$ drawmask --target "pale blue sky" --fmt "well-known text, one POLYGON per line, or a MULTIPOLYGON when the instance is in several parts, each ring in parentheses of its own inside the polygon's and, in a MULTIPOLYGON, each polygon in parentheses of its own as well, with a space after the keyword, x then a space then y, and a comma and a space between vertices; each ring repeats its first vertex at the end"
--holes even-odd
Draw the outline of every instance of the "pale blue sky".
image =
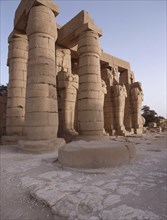
MULTIPOLYGON (((131 68, 135 74, 135 80, 142 82, 144 94, 144 100, 143 105, 148 105, 152 109, 153 109, 160 115, 167 117, 166 112, 166 48, 167 50, 166 43, 166 16, 167 4, 166 0, 153 0, 155 1, 148 0, 128 1, 124 0, 120 1, 90 1, 92 0, 86 1, 69 1, 71 0, 63 1, 53 1, 58 4, 60 8, 60 13, 56 19, 59 24, 63 25, 80 11, 84 9, 87 10, 95 21, 96 25, 100 27, 103 31, 103 35, 100 41, 104 51, 120 58, 130 62, 131 68)), ((0 16, 1 14, 0 21, 1 59, 1 71, 0 84, 6 84, 8 80, 8 69, 6 66, 8 47, 7 38, 13 27, 13 21, 15 10, 19 3, 19 0, 0 0, 1 7, 0 16)))

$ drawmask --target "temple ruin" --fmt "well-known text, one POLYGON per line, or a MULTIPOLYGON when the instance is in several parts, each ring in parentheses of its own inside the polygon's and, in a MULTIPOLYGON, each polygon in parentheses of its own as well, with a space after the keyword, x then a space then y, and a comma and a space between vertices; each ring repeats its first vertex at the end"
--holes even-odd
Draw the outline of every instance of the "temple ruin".
POLYGON ((143 97, 141 83, 135 82, 133 73, 128 62, 108 54, 103 51, 99 43, 99 39, 102 35, 101 29, 97 27, 94 21, 86 11, 82 11, 62 27, 56 23, 55 17, 59 15, 59 8, 50 0, 22 0, 19 5, 16 11, 14 21, 14 28, 8 39, 9 47, 8 59, 9 75, 6 118, 6 134, 2 138, 2 143, 17 143, 25 149, 33 148, 46 150, 53 147, 58 144, 64 143, 63 140, 72 140, 78 137, 91 136, 123 136, 142 133, 143 119, 141 116, 141 108, 143 97))

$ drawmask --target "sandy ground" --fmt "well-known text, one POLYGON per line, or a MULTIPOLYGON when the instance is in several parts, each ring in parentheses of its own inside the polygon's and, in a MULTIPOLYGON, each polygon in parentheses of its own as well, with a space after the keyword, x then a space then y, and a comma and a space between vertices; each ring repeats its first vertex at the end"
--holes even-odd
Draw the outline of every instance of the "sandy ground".
POLYGON ((167 141, 165 133, 157 134, 152 134, 144 135, 141 137, 134 137, 118 138, 114 141, 127 141, 136 143, 137 155, 136 161, 134 164, 118 167, 105 169, 91 170, 82 170, 63 168, 56 159, 58 157, 56 152, 45 154, 32 154, 23 152, 15 146, 1 146, 1 220, 6 220, 10 219, 15 220, 62 220, 66 219, 77 220, 114 220, 123 219, 144 220, 167 219, 167 168, 166 149, 167 141))

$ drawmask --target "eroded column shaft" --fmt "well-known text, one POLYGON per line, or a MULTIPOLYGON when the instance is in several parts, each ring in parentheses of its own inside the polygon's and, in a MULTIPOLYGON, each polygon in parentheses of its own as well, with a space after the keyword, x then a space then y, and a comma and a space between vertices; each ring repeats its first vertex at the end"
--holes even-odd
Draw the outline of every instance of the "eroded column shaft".
POLYGON ((26 85, 27 73, 28 45, 27 36, 20 34, 18 35, 12 35, 14 36, 10 39, 9 46, 8 60, 9 70, 9 74, 8 95, 7 101, 6 126, 6 132, 8 136, 16 135, 21 136, 22 136, 23 132, 23 128, 25 112, 25 103, 26 85))
POLYGON ((100 62, 100 58, 101 50, 99 42, 99 38, 97 34, 92 31, 85 31, 80 37, 78 46, 79 62, 79 81, 78 104, 78 125, 79 131, 81 135, 102 135, 103 131, 104 122, 103 111, 103 102, 101 102, 101 91, 102 83, 101 85, 100 62))
POLYGON ((29 41, 28 73, 27 78, 26 108, 24 132, 28 140, 49 140, 53 138, 57 137, 58 121, 57 97, 56 88, 55 58, 55 42, 57 38, 57 29, 54 15, 51 9, 44 6, 36 6, 31 9, 29 16, 27 28, 27 33, 29 41))

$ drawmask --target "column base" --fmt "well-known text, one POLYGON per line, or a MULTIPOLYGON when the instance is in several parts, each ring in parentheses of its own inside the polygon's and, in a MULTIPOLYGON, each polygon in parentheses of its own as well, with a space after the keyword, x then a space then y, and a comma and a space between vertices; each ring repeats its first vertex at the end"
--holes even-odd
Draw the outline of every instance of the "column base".
POLYGON ((132 129, 130 130, 127 131, 126 129, 126 136, 129 136, 134 135, 134 129, 132 129))
POLYGON ((80 134, 73 129, 70 130, 62 132, 64 133, 59 136, 63 138, 64 138, 67 143, 71 142, 72 141, 76 139, 74 138, 80 134))
POLYGON ((103 168, 110 167, 118 166, 132 163, 134 162, 136 157, 136 153, 135 144, 132 143, 119 141, 115 142, 110 140, 92 141, 83 141, 79 140, 81 141, 75 141, 63 146, 58 149, 58 159, 61 164, 65 167, 93 169, 103 168))
POLYGON ((80 130, 79 135, 84 136, 104 136, 103 130, 98 130, 100 131, 81 131, 80 130))
POLYGON ((48 140, 22 140, 18 141, 19 147, 20 148, 26 151, 31 152, 35 152, 40 153, 49 151, 53 151, 58 150, 59 147, 65 145, 66 143, 64 139, 62 138, 54 138, 56 139, 48 140))
POLYGON ((138 134, 139 135, 143 134, 143 128, 134 128, 134 134, 138 134))
POLYGON ((80 136, 76 136, 74 140, 73 138, 73 141, 83 140, 86 141, 90 141, 93 140, 91 141, 100 140, 109 140, 110 138, 110 136, 109 135, 99 136, 91 136, 87 135, 89 136, 83 135, 78 135, 80 136))
POLYGON ((22 136, 14 135, 12 136, 3 136, 1 137, 1 141, 2 145, 16 145, 20 139, 21 140, 22 140, 26 137, 22 136))
POLYGON ((116 130, 116 136, 126 136, 126 130, 116 130))

